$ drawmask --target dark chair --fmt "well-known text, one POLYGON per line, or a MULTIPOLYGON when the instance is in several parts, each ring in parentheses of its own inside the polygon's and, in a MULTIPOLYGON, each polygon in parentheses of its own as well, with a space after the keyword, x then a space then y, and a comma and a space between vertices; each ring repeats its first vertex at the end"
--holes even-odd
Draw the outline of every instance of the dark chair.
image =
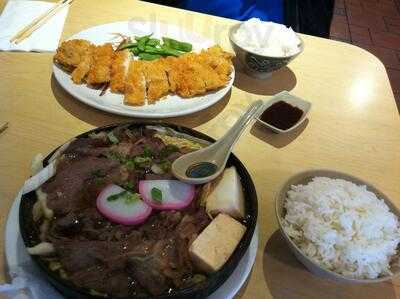
MULTIPOLYGON (((330 26, 333 14, 334 4, 334 0, 284 0, 284 21, 285 25, 292 27, 294 31, 321 37, 329 37, 330 26)), ((182 3, 186 0, 146 0, 146 1, 164 5, 182 8, 182 3)), ((222 12, 215 12, 214 15, 225 16, 222 12)), ((207 5, 207 2, 203 1, 204 5, 207 5)), ((275 1, 273 0, 263 0, 266 1, 275 1)))
POLYGON ((292 27, 295 31, 316 36, 328 38, 329 36, 331 22, 333 14, 334 4, 334 0, 285 0, 285 24, 292 27))

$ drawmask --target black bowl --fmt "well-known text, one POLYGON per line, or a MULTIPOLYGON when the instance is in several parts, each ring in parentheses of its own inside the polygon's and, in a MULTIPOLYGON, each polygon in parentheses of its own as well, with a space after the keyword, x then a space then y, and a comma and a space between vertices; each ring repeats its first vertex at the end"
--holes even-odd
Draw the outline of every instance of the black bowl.
MULTIPOLYGON (((241 182, 244 190, 246 214, 245 223, 247 229, 235 251, 222 268, 218 271, 209 275, 205 281, 188 288, 177 290, 169 294, 151 297, 152 299, 205 298, 221 286, 229 277, 235 269, 248 248, 252 239, 257 221, 258 205, 256 191, 250 175, 237 157, 232 153, 228 160, 228 166, 235 166, 241 179, 241 182)), ((39 243, 39 230, 32 218, 32 208, 37 199, 35 192, 31 192, 22 196, 19 212, 19 222, 21 234, 26 247, 30 247, 39 243)), ((44 275, 48 280, 64 297, 77 299, 84 298, 105 298, 101 296, 91 294, 88 290, 77 287, 68 281, 63 279, 55 272, 50 270, 45 262, 38 256, 31 256, 32 260, 41 270, 44 275)), ((120 125, 130 125, 131 128, 143 127, 147 125, 160 125, 165 127, 169 127, 179 132, 185 133, 207 141, 214 142, 214 139, 204 134, 191 129, 172 124, 161 123, 157 122, 130 122, 121 124, 115 124, 94 129, 76 137, 85 137, 89 134, 105 130, 111 130, 120 125)), ((46 165, 54 150, 44 159, 44 165, 46 165)), ((132 299, 136 297, 128 297, 132 299)))

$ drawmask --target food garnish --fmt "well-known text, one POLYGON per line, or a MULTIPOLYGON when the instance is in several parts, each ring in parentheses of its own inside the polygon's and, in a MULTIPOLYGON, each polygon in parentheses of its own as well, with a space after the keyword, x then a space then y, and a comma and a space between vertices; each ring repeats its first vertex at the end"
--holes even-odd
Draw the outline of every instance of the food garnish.
POLYGON ((161 43, 161 40, 155 38, 151 38, 152 33, 151 35, 140 36, 142 37, 136 36, 135 39, 136 42, 132 42, 127 40, 118 48, 118 52, 119 51, 127 49, 141 60, 145 60, 150 61, 158 59, 162 57, 171 56, 177 57, 185 53, 192 51, 192 44, 186 42, 182 42, 168 37, 163 37, 161 43))
POLYGON ((119 193, 108 196, 107 199, 109 201, 113 201, 119 199, 124 196, 126 196, 124 195, 128 192, 125 190, 119 193))
POLYGON ((153 200, 154 201, 158 203, 161 203, 162 201, 162 191, 159 189, 155 187, 154 186, 151 190, 151 196, 153 200))
POLYGON ((162 39, 164 43, 167 47, 181 51, 188 52, 192 51, 192 44, 184 42, 181 42, 171 38, 165 37, 162 38, 162 39))
POLYGON ((144 222, 151 214, 152 208, 140 199, 139 195, 126 190, 119 186, 114 184, 109 184, 99 195, 96 202, 98 210, 108 219, 113 222, 125 225, 136 225, 144 222))
POLYGON ((109 140, 114 144, 118 144, 119 142, 118 138, 114 135, 112 131, 110 131, 107 135, 109 140))
POLYGON ((195 186, 188 184, 175 180, 143 180, 139 182, 139 192, 144 201, 150 206, 155 209, 166 210, 177 210, 182 209, 188 206, 192 201, 195 195, 195 186))

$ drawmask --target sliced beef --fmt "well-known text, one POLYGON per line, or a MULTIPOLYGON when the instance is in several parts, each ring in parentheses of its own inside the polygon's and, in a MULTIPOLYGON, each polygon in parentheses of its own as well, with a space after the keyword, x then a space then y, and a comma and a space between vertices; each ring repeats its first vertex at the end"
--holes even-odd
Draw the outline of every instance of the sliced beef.
POLYGON ((128 129, 128 128, 123 131, 122 141, 128 141, 132 143, 134 143, 141 138, 142 138, 142 133, 136 130, 128 129))
POLYGON ((186 241, 181 239, 175 234, 171 234, 168 238, 155 241, 154 245, 149 247, 148 251, 145 255, 132 252, 128 252, 128 272, 132 274, 132 276, 136 278, 140 285, 153 295, 158 295, 164 292, 171 287, 178 287, 182 285, 185 277, 189 276, 193 269, 188 252, 188 245, 186 241))
POLYGON ((140 140, 138 141, 139 143, 132 144, 131 150, 130 150, 129 154, 131 157, 140 156, 138 155, 143 155, 144 153, 144 145, 143 147, 140 143, 140 140))
POLYGON ((157 132, 156 130, 150 129, 145 129, 143 130, 142 131, 142 135, 145 137, 154 137, 154 136, 157 132))
POLYGON ((109 275, 108 271, 102 267, 96 266, 90 266, 86 268, 69 273, 70 280, 76 285, 84 288, 96 290, 98 292, 108 293, 107 287, 104 282, 106 281, 109 275))
POLYGON ((70 273, 77 272, 95 265, 100 266, 105 266, 110 259, 123 254, 123 251, 120 243, 116 242, 98 241, 78 240, 54 239, 53 243, 60 258, 66 270, 70 273))
POLYGON ((154 240, 158 240, 162 239, 166 237, 170 231, 172 231, 177 227, 181 220, 182 216, 180 212, 172 211, 168 212, 164 211, 150 217, 140 228, 140 229, 148 239, 154 240))
POLYGON ((130 291, 132 283, 132 279, 123 272, 119 271, 118 271, 114 273, 110 273, 110 274, 109 278, 105 281, 105 287, 108 293, 114 294, 114 296, 119 297, 126 297, 130 295, 130 291))
POLYGON ((91 207, 80 212, 80 221, 82 225, 80 232, 80 236, 88 240, 95 240, 108 241, 112 239, 113 229, 114 225, 102 216, 95 207, 91 207))
POLYGON ((208 216, 203 209, 199 209, 198 211, 192 214, 186 214, 182 220, 179 224, 176 229, 178 234, 180 238, 185 239, 189 241, 193 241, 196 236, 209 224, 210 220, 208 216))
POLYGON ((129 253, 128 266, 127 270, 137 279, 141 286, 147 290, 153 295, 159 295, 168 290, 169 286, 167 278, 163 273, 163 269, 167 266, 167 259, 162 256, 165 245, 165 240, 160 240, 154 245, 149 254, 143 255, 139 254, 135 254, 129 253))
POLYGON ((74 154, 82 156, 96 156, 105 155, 109 151, 108 147, 110 144, 107 139, 99 138, 79 138, 73 141, 72 141, 70 145, 64 150, 63 154, 69 155, 74 154))
POLYGON ((57 168, 57 175, 44 184, 42 188, 44 192, 48 194, 48 207, 54 211, 56 215, 64 215, 72 211, 88 207, 88 203, 81 200, 83 190, 85 185, 85 181, 96 173, 101 172, 106 173, 111 171, 119 165, 116 161, 104 158, 90 157, 91 156, 69 162, 62 160, 57 168))
POLYGON ((126 131, 127 127, 125 126, 118 126, 112 130, 112 134, 120 141, 121 141, 127 138, 126 131))
POLYGON ((82 200, 90 202, 96 199, 102 190, 109 184, 115 184, 119 185, 123 187, 127 182, 131 182, 131 185, 135 187, 137 184, 137 179, 135 171, 130 170, 123 165, 119 165, 106 172, 103 172, 99 170, 94 172, 91 176, 85 180, 82 190, 82 200))
POLYGON ((100 266, 95 266, 76 272, 71 275, 71 281, 75 284, 81 287, 95 290, 102 293, 109 294, 113 294, 113 297, 126 297, 130 295, 131 289, 132 279, 126 275, 123 271, 114 271, 104 267, 100 266))
POLYGON ((82 227, 82 223, 79 218, 74 212, 71 212, 66 215, 67 216, 61 217, 55 221, 54 225, 58 231, 67 235, 74 234, 78 233, 82 227))
POLYGON ((175 161, 178 158, 183 155, 182 153, 178 152, 172 152, 174 153, 170 153, 166 158, 166 160, 170 161, 171 162, 175 161))
POLYGON ((58 257, 71 282, 78 286, 107 294, 111 298, 137 296, 159 295, 173 288, 180 288, 196 273, 191 261, 188 249, 191 243, 211 221, 196 199, 185 210, 175 211, 155 211, 143 224, 135 226, 126 226, 112 223, 96 209, 96 199, 107 184, 116 184, 133 192, 138 192, 138 180, 173 179, 171 173, 154 174, 149 166, 126 162, 134 157, 144 155, 154 161, 150 163, 163 163, 167 160, 171 162, 184 153, 173 146, 166 146, 161 139, 154 136, 155 131, 143 129, 137 130, 120 127, 112 131, 119 142, 115 144, 111 143, 105 131, 89 138, 80 138, 70 144, 59 161, 56 175, 42 186, 42 190, 47 194, 49 208, 54 211, 55 217, 51 223, 45 240, 53 243, 58 257))
POLYGON ((157 174, 151 173, 149 173, 145 175, 145 180, 170 180, 174 179, 174 177, 171 173, 157 174))
POLYGON ((142 148, 147 148, 151 150, 154 154, 160 153, 165 146, 165 145, 161 139, 157 137, 146 137, 141 139, 135 144, 144 147, 142 148))
POLYGON ((126 158, 131 155, 130 154, 132 147, 134 147, 134 145, 132 143, 128 142, 121 142, 112 146, 111 146, 110 150, 115 153, 116 153, 122 157, 122 158, 126 158))

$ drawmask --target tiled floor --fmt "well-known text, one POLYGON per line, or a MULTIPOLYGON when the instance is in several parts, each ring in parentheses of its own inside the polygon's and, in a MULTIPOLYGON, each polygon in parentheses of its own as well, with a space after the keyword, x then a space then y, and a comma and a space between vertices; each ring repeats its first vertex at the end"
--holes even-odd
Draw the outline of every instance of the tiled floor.
POLYGON ((399 111, 400 111, 400 0, 336 0, 334 16, 332 21, 331 30, 331 38, 354 44, 359 46, 371 52, 379 58, 385 65, 389 76, 399 111))

